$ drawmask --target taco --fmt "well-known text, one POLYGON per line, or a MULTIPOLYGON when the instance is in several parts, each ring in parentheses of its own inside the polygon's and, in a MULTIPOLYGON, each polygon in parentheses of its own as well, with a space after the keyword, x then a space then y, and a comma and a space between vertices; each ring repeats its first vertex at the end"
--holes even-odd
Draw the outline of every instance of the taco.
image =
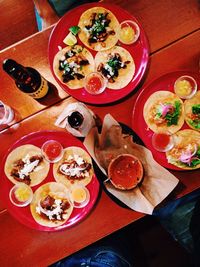
POLYGON ((54 72, 58 78, 62 83, 67 85, 70 89, 77 89, 82 88, 84 84, 84 80, 85 76, 94 71, 94 60, 92 54, 85 48, 79 45, 76 45, 72 47, 68 46, 61 50, 55 55, 53 63, 53 68, 54 72))
POLYGON ((4 171, 7 177, 12 183, 16 184, 21 182, 31 186, 33 186, 37 185, 43 181, 46 177, 49 171, 50 165, 48 162, 43 159, 40 148, 30 144, 26 144, 18 147, 11 151, 7 157, 4 168, 4 171))
POLYGON ((64 155, 62 159, 58 162, 54 164, 53 169, 53 171, 54 177, 56 181, 65 185, 69 188, 72 184, 74 185, 78 185, 80 184, 85 185, 89 184, 92 178, 94 173, 92 165, 92 161, 90 157, 85 150, 81 149, 83 148, 72 146, 74 147, 69 147, 64 149, 64 155))
POLYGON ((105 8, 101 7, 96 7, 86 10, 81 16, 78 25, 81 29, 78 35, 83 44, 92 49, 96 51, 101 51, 109 49, 115 45, 117 43, 118 39, 118 34, 117 32, 119 28, 119 23, 117 19, 113 13, 109 10, 105 8))
POLYGON ((45 184, 41 186, 34 192, 34 196, 30 206, 31 212, 34 219, 38 224, 49 227, 56 227, 61 225, 65 223, 69 218, 73 210, 73 206, 70 200, 69 195, 67 188, 63 185, 55 182, 51 182, 45 184))
POLYGON ((168 91, 157 91, 150 96, 146 102, 143 109, 143 114, 145 121, 148 126, 152 131, 157 133, 160 132, 167 132, 174 133, 178 131, 182 126, 184 123, 184 108, 182 100, 177 96, 173 93, 168 91))
POLYGON ((185 120, 189 127, 195 130, 200 131, 200 91, 198 91, 195 96, 190 99, 186 100, 185 100, 184 104, 185 116, 185 120))
POLYGON ((191 170, 200 168, 200 133, 196 131, 190 129, 186 129, 178 132, 174 135, 174 146, 170 151, 166 152, 166 154, 168 162, 180 168, 188 170, 191 170))
POLYGON ((108 79, 108 81, 107 88, 114 89, 121 89, 125 87, 132 79, 134 75, 135 71, 135 66, 134 61, 130 53, 124 48, 117 46, 114 47, 106 51, 100 52, 97 53, 95 57, 95 62, 96 68, 98 72, 102 73, 103 76, 108 79))

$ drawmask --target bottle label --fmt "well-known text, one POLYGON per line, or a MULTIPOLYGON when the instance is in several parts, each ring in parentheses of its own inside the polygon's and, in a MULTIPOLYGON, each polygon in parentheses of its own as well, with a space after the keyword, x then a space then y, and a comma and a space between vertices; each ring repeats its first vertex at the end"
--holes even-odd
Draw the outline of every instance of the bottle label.
POLYGON ((41 76, 41 84, 39 88, 37 89, 38 90, 32 93, 28 93, 28 95, 36 99, 39 99, 43 97, 47 94, 48 90, 49 89, 47 80, 45 79, 41 76))

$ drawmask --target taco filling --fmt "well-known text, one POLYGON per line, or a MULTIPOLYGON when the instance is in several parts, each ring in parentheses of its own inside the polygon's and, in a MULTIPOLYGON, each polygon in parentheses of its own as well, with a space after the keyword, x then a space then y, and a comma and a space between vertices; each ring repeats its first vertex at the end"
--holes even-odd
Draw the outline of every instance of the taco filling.
POLYGON ((67 179, 71 180, 72 182, 75 180, 81 180, 85 178, 90 176, 89 170, 90 171, 92 167, 92 165, 84 160, 81 156, 75 154, 73 155, 69 155, 66 161, 63 162, 60 166, 58 170, 58 172, 65 175, 67 179))
POLYGON ((192 113, 191 113, 187 115, 188 117, 188 123, 194 128, 198 130, 200 130, 200 104, 195 104, 197 105, 193 105, 192 108, 192 113))
POLYGON ((85 26, 84 31, 86 31, 86 33, 88 37, 88 42, 91 46, 91 44, 100 42, 102 47, 104 47, 107 45, 103 42, 105 42, 109 35, 114 35, 116 34, 114 30, 109 27, 109 25, 111 21, 108 17, 109 13, 107 12, 101 13, 99 13, 93 12, 90 17, 89 24, 85 26))
POLYGON ((177 158, 180 164, 191 168, 195 167, 200 164, 200 146, 196 146, 198 145, 194 143, 192 143, 184 147, 178 146, 172 150, 170 154, 170 158, 177 158))
POLYGON ((61 199, 55 198, 49 195, 48 194, 45 198, 39 201, 37 206, 36 207, 36 212, 44 219, 55 221, 57 220, 62 221, 66 220, 68 217, 67 211, 70 207, 71 206, 67 199, 61 199))
POLYGON ((181 112, 181 102, 179 101, 175 101, 174 104, 168 103, 159 103, 159 102, 155 105, 153 105, 150 111, 151 116, 150 116, 149 120, 159 126, 165 125, 169 126, 173 125, 177 125, 181 112))
POLYGON ((123 62, 123 61, 119 53, 110 54, 112 53, 108 54, 107 60, 106 64, 100 63, 97 68, 97 71, 102 73, 105 78, 107 78, 110 83, 114 83, 116 78, 119 76, 119 70, 122 69, 126 69, 128 64, 131 62, 129 60, 123 62))
POLYGON ((10 174, 16 181, 23 182, 28 185, 30 185, 31 181, 30 176, 31 173, 39 170, 40 168, 40 164, 43 160, 42 156, 35 155, 30 157, 28 153, 23 159, 20 159, 15 162, 14 163, 13 167, 10 174))
POLYGON ((80 80, 84 78, 85 76, 83 72, 82 71, 83 67, 90 64, 88 60, 84 56, 81 52, 82 52, 84 48, 79 48, 73 47, 63 55, 59 61, 59 69, 62 73, 62 81, 65 83, 69 82, 71 80, 76 80, 74 79, 80 80))

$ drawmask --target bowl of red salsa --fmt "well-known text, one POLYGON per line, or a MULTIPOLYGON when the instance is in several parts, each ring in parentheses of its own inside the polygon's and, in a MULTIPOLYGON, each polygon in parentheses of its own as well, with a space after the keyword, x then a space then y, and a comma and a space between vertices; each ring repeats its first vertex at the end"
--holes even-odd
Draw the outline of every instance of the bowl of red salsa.
POLYGON ((44 157, 47 161, 53 163, 59 161, 63 156, 64 151, 62 146, 58 141, 54 140, 48 140, 42 145, 41 150, 44 157))
POLYGON ((123 190, 127 190, 135 188, 141 181, 143 177, 143 167, 141 161, 136 157, 130 154, 121 154, 115 158, 111 161, 108 167, 108 176, 110 181, 113 185, 115 188, 123 190))
POLYGON ((168 132, 164 133, 160 132, 158 133, 154 133, 152 136, 152 144, 155 149, 160 152, 166 152, 173 148, 174 144, 173 136, 169 133, 168 132))
POLYGON ((107 80, 101 73, 95 72, 93 72, 89 74, 85 77, 84 86, 85 90, 89 93, 93 95, 97 95, 103 93, 106 88, 107 84, 107 80))

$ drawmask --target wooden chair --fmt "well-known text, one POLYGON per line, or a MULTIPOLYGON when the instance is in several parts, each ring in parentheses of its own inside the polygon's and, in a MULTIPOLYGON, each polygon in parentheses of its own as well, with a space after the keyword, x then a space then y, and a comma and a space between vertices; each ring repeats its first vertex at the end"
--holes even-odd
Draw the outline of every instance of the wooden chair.
POLYGON ((14 43, 19 41, 38 31, 37 26, 34 9, 34 5, 32 0, 0 0, 0 8, 1 12, 0 19, 0 50, 1 50, 13 44, 14 43))

